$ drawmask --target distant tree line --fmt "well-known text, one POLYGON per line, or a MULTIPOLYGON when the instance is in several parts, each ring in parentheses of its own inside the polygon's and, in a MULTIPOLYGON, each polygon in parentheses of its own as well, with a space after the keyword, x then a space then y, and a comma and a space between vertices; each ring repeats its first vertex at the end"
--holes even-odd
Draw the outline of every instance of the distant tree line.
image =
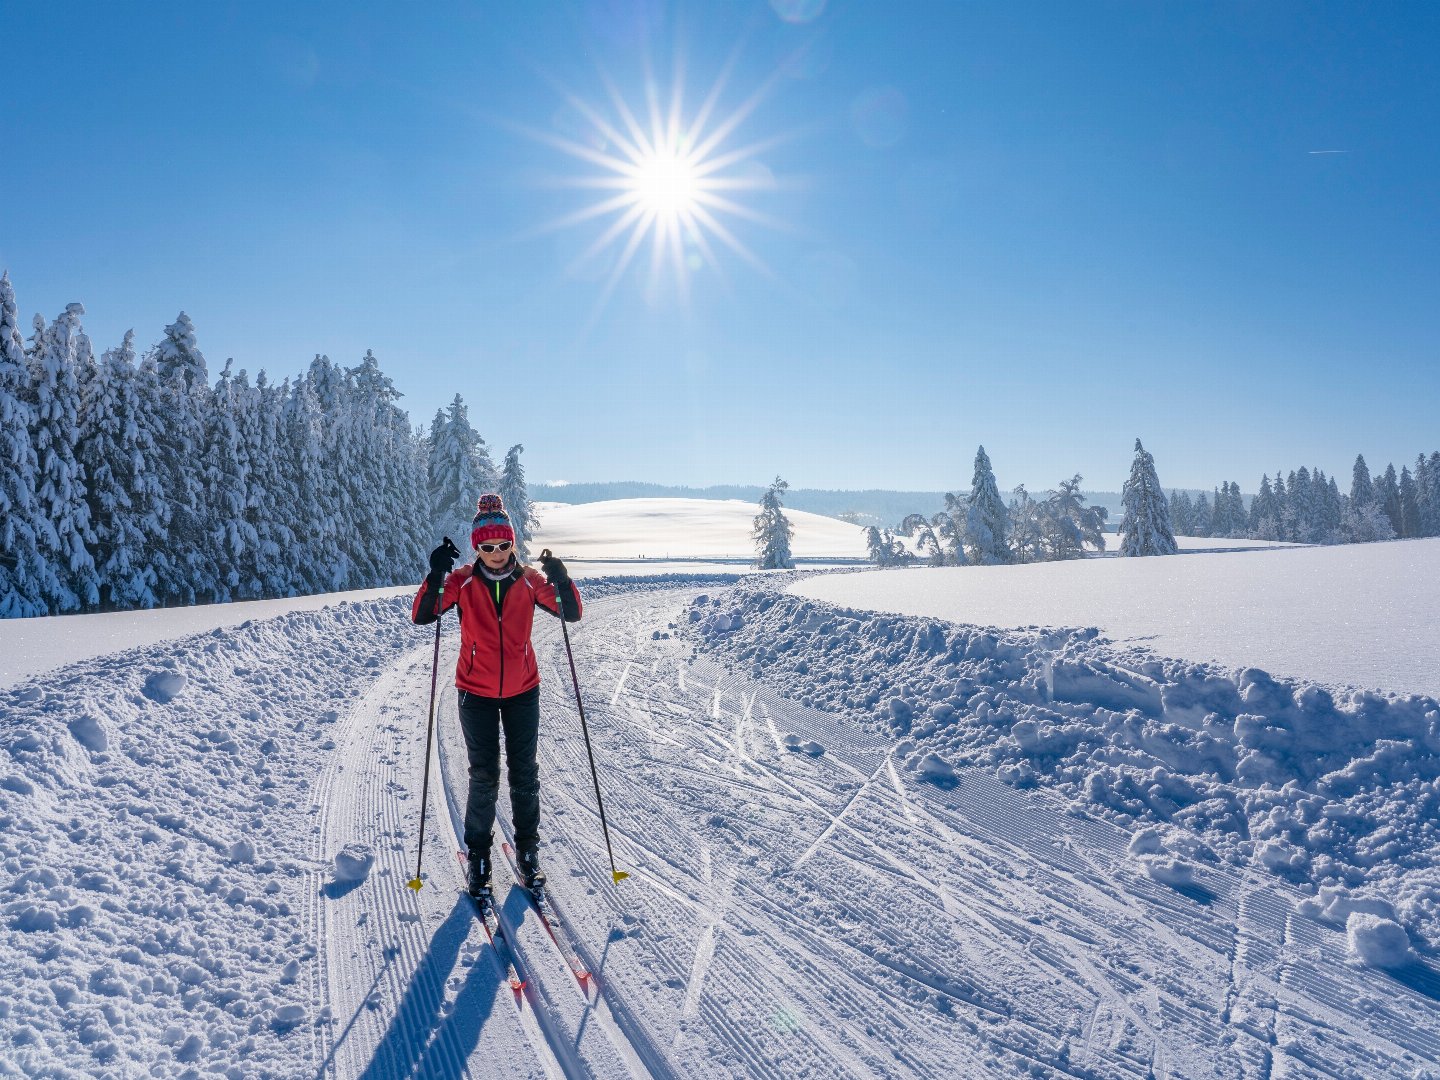
POLYGON ((97 359, 82 326, 83 306, 71 303, 50 325, 37 315, 27 344, 20 330, 13 288, 6 273, 0 285, 0 618, 233 601, 392 585, 419 580, 425 551, 441 533, 467 539, 478 493, 500 490, 522 540, 534 529, 517 445, 496 469, 458 394, 428 430, 414 430, 396 402, 400 395, 371 352, 350 369, 317 355, 303 376, 273 385, 262 370, 252 382, 228 360, 213 385, 190 319, 182 312, 158 343, 137 357, 133 332, 97 359))
POLYGON ((1239 484, 1227 481, 1210 496, 1203 493, 1193 500, 1184 492, 1169 493, 1170 514, 1178 534, 1203 537, 1236 537, 1313 544, 1338 544, 1440 535, 1440 452, 1418 455, 1413 472, 1407 465, 1398 474, 1391 463, 1378 478, 1373 478, 1362 454, 1356 456, 1348 493, 1342 492, 1335 478, 1303 466, 1286 474, 1264 475, 1253 498, 1242 495, 1239 484))

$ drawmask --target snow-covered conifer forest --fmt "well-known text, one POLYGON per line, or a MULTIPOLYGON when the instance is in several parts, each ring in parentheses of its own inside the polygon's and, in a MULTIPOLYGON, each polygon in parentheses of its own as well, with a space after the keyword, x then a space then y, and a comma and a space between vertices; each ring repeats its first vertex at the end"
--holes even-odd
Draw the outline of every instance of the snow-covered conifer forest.
POLYGON ((1183 490, 1169 493, 1170 515, 1178 535, 1252 539, 1317 544, 1337 544, 1440 536, 1440 451, 1418 453, 1413 469, 1405 464, 1397 475, 1393 462, 1374 478, 1362 454, 1356 457, 1348 493, 1343 491, 1336 479, 1317 467, 1263 475, 1254 496, 1243 496, 1238 482, 1226 481, 1207 496, 1204 492, 1193 498, 1183 490))
POLYGON ((0 618, 268 598, 399 584, 418 577, 432 536, 466 537, 477 491, 502 490, 522 541, 535 530, 517 444, 497 470, 458 393, 427 430, 415 430, 397 402, 401 395, 370 351, 351 369, 317 355, 301 375, 274 383, 262 369, 254 379, 228 359, 214 381, 190 320, 183 311, 153 346, 137 354, 133 332, 97 358, 83 327, 84 306, 73 302, 50 323, 35 315, 28 338, 22 332, 9 272, 0 277, 0 470, 0 618))

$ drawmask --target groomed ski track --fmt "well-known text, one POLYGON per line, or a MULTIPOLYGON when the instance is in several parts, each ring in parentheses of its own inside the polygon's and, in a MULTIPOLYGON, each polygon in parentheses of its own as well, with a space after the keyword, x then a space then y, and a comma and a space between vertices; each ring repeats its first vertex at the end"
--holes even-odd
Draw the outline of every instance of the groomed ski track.
POLYGON ((1440 1067, 1440 982, 1429 969, 1407 980, 1346 966, 1344 934, 1293 913, 1301 894, 1270 877, 1204 863, 1183 892, 1151 880, 1126 850, 1130 835, 1037 793, 1017 791, 975 770, 950 789, 919 781, 888 758, 888 745, 852 725, 694 655, 676 629, 698 587, 629 592, 588 604, 585 621, 570 628, 618 863, 633 877, 612 886, 558 624, 537 618, 535 640, 542 673, 542 818, 550 886, 594 985, 577 982, 525 896, 496 875, 502 920, 527 987, 517 1001, 461 888, 454 852, 467 778, 450 679, 457 643, 452 621, 443 636, 435 759, 444 793, 432 781, 424 890, 403 888, 413 870, 432 644, 427 641, 395 664, 335 727, 336 752, 314 789, 316 863, 349 841, 370 843, 377 861, 366 882, 340 888, 317 871, 311 920, 324 962, 310 992, 319 1016, 315 1049, 320 1076, 753 1077, 1061 1076, 1099 1078, 1424 1076, 1440 1067), (824 749, 814 754, 786 748, 790 734, 824 749))

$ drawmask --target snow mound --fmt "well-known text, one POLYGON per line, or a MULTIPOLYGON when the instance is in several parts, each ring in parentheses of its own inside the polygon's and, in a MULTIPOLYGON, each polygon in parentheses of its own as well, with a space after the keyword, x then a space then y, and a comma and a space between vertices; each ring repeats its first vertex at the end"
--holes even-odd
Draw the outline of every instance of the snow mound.
POLYGON ((321 873, 309 858, 311 782, 326 761, 322 735, 333 730, 313 719, 358 694, 418 640, 403 598, 305 611, 157 644, 51 671, 8 694, 0 719, 6 772, 0 788, 0 970, 8 972, 0 1013, 0 1074, 33 1076, 291 1076, 311 1057, 310 1013, 293 988, 317 956, 310 911, 321 894, 321 873))
POLYGON ((158 703, 170 703, 184 691, 188 683, 188 678, 184 673, 170 670, 155 671, 146 679, 142 692, 149 699, 158 703))
POLYGON ((1393 920, 1365 912, 1353 912, 1345 923, 1348 946, 1353 959, 1370 966, 1391 969, 1402 968, 1415 963, 1417 959, 1404 928, 1393 920))
POLYGON ((1253 864, 1290 881, 1392 898, 1395 918, 1429 947, 1440 947, 1440 703, 1433 698, 1344 690, 1277 678, 1257 667, 1234 669, 1165 657, 1108 641, 1094 628, 1004 630, 837 606, 785 591, 795 574, 752 578, 693 603, 684 633, 719 661, 767 682, 783 695, 813 707, 850 715, 874 732, 913 741, 910 760, 918 764, 928 753, 959 768, 985 768, 1008 784, 1052 786, 1082 809, 1130 829, 1157 826, 1192 836, 1215 856, 1236 865, 1253 864), (737 629, 720 628, 718 612, 739 616, 737 629))
POLYGON ((912 767, 919 776, 941 786, 952 786, 958 783, 958 774, 954 765, 935 752, 931 751, 918 756, 912 767))
POLYGON ((77 717, 69 722, 67 727, 75 741, 88 750, 95 752, 103 752, 109 749, 109 737, 104 726, 99 719, 87 713, 77 717))
POLYGON ((1184 888, 1194 884, 1194 871, 1191 865, 1174 856, 1143 856, 1140 861, 1145 872, 1151 879, 1171 887, 1184 888))
POLYGON ((360 881, 367 877, 374 863, 375 855, 371 847, 362 843, 352 843, 345 846, 334 856, 333 863, 334 873, 337 881, 346 882, 360 881))
POLYGON ((803 753, 813 757, 818 757, 824 755, 826 749, 823 745, 812 740, 808 740, 795 733, 786 733, 781 740, 787 749, 803 753))

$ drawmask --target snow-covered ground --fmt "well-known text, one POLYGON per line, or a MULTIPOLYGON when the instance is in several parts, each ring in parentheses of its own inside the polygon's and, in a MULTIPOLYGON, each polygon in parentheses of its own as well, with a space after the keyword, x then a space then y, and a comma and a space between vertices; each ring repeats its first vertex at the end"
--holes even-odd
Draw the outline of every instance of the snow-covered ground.
MULTIPOLYGON (((612 885, 558 628, 536 624, 542 679, 545 856, 556 896, 596 979, 578 983, 520 893, 504 895, 501 910, 527 986, 512 994, 467 903, 453 854, 466 771, 448 676, 458 641, 446 620, 423 890, 412 893, 434 634, 409 624, 404 595, 235 620, 190 633, 207 608, 153 613, 155 637, 117 653, 126 633, 83 635, 96 655, 22 677, 0 693, 0 1076, 473 1077, 991 1076, 1078 1077, 1440 1077, 1440 872, 1440 707, 1432 700, 1313 690, 1259 673, 1165 657, 1154 640, 1118 642, 1094 631, 1016 629, 861 610, 870 585, 972 576, 986 593, 987 570, 813 575, 795 587, 838 589, 841 606, 783 590, 797 575, 587 582, 587 618, 571 630, 617 858, 633 877, 612 885)), ((1329 554, 1303 550, 1012 568, 1082 576, 1111 565, 1211 574, 1220 595, 1231 566, 1329 554)), ((1293 580, 1315 593, 1386 579, 1397 544, 1343 550, 1370 562, 1316 564, 1293 580)), ((1371 625, 1398 652, 1429 649, 1428 640, 1379 615, 1371 625)), ((1125 590, 1158 618, 1172 591, 1125 590)))
MULTIPOLYGON (((442 684, 423 890, 404 889, 414 863, 433 634, 407 624, 404 600, 376 600, 251 622, 57 670, 3 692, 0 966, 11 975, 0 1013, 0 1075, 712 1077, 752 1076, 1423 1077, 1440 1074, 1440 978, 1389 908, 1342 890, 1316 897, 1304 882, 1221 856, 1184 828, 1115 819, 1051 786, 1015 787, 986 766, 937 767, 919 752, 923 722, 905 740, 827 699, 789 661, 822 658, 811 628, 766 626, 765 612, 815 603, 752 584, 615 583, 594 587, 586 619, 572 631, 617 859, 633 877, 611 884, 557 627, 541 622, 545 855, 556 895, 595 980, 578 983, 519 893, 501 901, 526 987, 512 994, 459 887, 454 821, 466 782, 452 690, 442 684), (731 656, 748 622, 787 654, 785 663, 731 656)), ((990 664, 971 673, 1010 685, 1004 634, 967 636, 990 664)), ((905 679, 915 645, 896 636, 886 671, 905 679)), ((443 624, 442 666, 454 663, 454 627, 443 624)), ((846 649, 867 658, 875 642, 859 633, 846 649)), ((1085 685, 1060 664, 1059 686, 1085 685)))
MULTIPOLYGON (((584 504, 538 503, 535 509, 542 525, 531 546, 537 550, 548 546, 565 559, 625 559, 712 558, 750 560, 754 554, 752 530, 757 504, 734 500, 648 498, 615 500, 584 504)), ((865 559, 866 551, 863 528, 840 520, 801 511, 785 511, 794 528, 792 554, 801 559, 865 559)))
POLYGON ((1096 628, 1115 641, 1143 643, 1160 655, 1243 668, 1253 666, 1287 677, 1440 697, 1440 538, 1379 544, 1200 554, 1169 558, 1099 559, 1020 566, 905 569, 850 575, 809 577, 791 587, 797 595, 853 607, 983 626, 1096 628))

